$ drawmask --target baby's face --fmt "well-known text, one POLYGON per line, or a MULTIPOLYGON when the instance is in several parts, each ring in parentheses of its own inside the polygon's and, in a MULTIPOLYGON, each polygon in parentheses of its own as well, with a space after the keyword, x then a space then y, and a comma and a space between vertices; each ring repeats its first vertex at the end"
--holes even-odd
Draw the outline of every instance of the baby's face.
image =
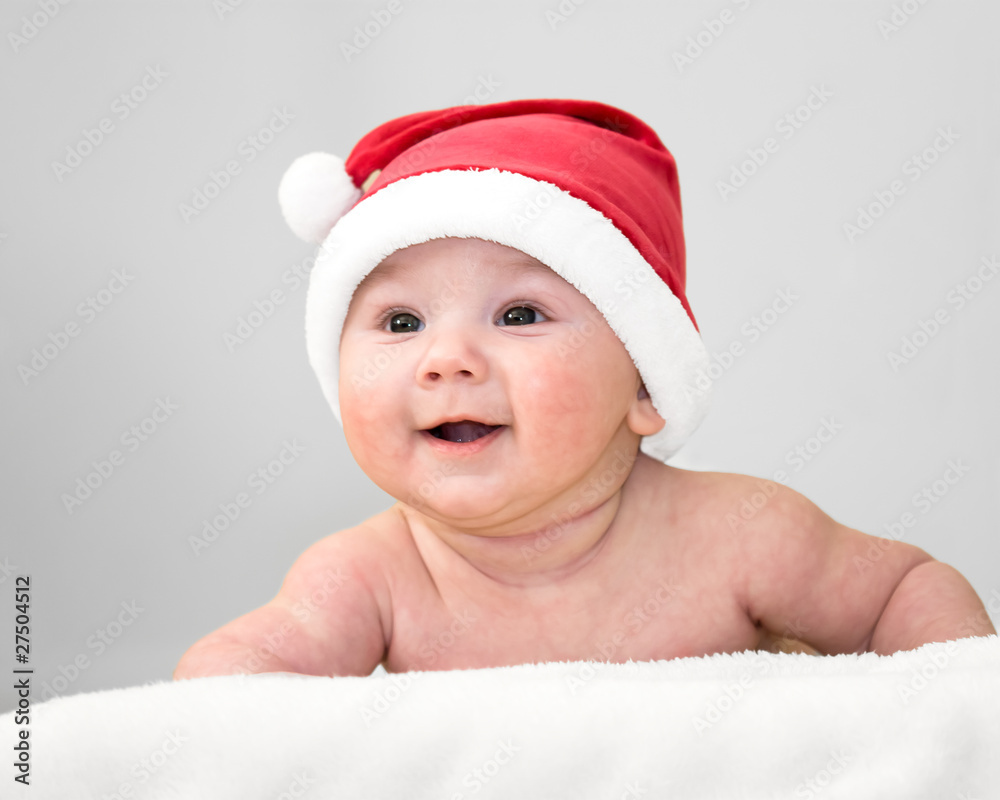
POLYGON ((354 293, 340 344, 340 404, 346 439, 359 465, 385 492, 429 515, 471 528, 496 529, 515 519, 559 513, 617 459, 634 456, 640 435, 652 433, 650 419, 661 421, 640 389, 642 383, 630 356, 594 305, 571 285, 535 259, 511 248, 477 239, 438 239, 395 252, 377 267, 354 293))

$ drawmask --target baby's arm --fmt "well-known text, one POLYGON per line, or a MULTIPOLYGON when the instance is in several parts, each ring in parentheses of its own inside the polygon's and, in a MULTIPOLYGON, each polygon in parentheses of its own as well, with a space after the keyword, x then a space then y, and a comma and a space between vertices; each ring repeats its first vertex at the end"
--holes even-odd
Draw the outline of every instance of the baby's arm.
POLYGON ((383 658, 386 648, 387 593, 376 558, 363 539, 364 530, 352 529, 323 539, 304 552, 290 569, 278 594, 267 604, 236 619, 196 642, 183 656, 174 671, 174 679, 243 673, 288 672, 316 675, 369 675, 383 658))
POLYGON ((984 606, 967 580, 956 569, 935 560, 923 550, 903 542, 872 537, 837 523, 807 499, 789 488, 775 484, 777 491, 739 535, 746 578, 741 595, 751 619, 773 635, 800 639, 824 653, 865 652, 888 654, 929 643, 995 633, 984 606))
POLYGON ((874 629, 868 650, 882 654, 909 649, 931 642, 943 642, 965 637, 987 635, 996 633, 982 602, 970 584, 959 572, 949 565, 930 559, 907 572, 893 592, 874 629))

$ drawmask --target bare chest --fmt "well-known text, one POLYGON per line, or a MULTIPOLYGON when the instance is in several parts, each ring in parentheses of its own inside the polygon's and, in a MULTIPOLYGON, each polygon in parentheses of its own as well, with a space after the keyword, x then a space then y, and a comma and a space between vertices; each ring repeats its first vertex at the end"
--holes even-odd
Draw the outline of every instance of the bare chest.
POLYGON ((391 671, 465 669, 554 661, 648 661, 756 648, 760 633, 727 595, 664 577, 606 591, 547 592, 491 604, 471 597, 446 604, 416 597, 394 609, 393 636, 384 666, 391 671))
POLYGON ((761 632, 747 614, 735 587, 745 563, 728 528, 721 531, 713 492, 700 474, 678 471, 643 460, 634 471, 616 520, 621 532, 590 564, 594 567, 558 584, 486 591, 464 579, 447 580, 453 573, 431 577, 430 559, 410 558, 405 573, 395 572, 391 640, 384 664, 389 671, 462 669, 557 661, 648 661, 754 649, 761 643, 761 632))

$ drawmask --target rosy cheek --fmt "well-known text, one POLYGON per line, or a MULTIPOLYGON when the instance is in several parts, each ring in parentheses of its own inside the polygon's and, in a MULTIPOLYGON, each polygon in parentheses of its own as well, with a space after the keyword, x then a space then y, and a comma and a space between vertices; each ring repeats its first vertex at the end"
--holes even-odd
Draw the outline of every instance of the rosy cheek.
POLYGON ((392 379, 395 369, 396 353, 387 352, 386 348, 354 346, 341 348, 340 374, 339 381, 342 409, 347 402, 361 412, 370 411, 371 402, 386 393, 385 384, 392 379))
POLYGON ((512 404, 526 411, 524 418, 533 420, 534 424, 541 425, 550 430, 559 430, 579 424, 581 413, 585 413, 593 404, 592 391, 589 383, 572 364, 554 359, 547 359, 534 364, 525 362, 519 378, 511 382, 512 404))
POLYGON ((342 417, 344 424, 344 433, 350 450, 360 468, 381 487, 386 477, 386 465, 393 465, 397 463, 399 454, 396 450, 399 446, 398 439, 391 435, 392 425, 390 411, 374 402, 363 403, 342 405, 342 417))
POLYGON ((363 368, 355 361, 341 361, 341 378, 339 384, 339 396, 341 416, 348 439, 358 441, 364 439, 366 431, 370 431, 374 423, 386 413, 379 402, 384 393, 379 391, 379 381, 373 377, 365 378, 363 368))
POLYGON ((517 392, 522 406, 532 409, 532 415, 542 422, 552 431, 578 431, 581 424, 601 425, 607 422, 617 423, 627 410, 626 397, 622 389, 635 380, 636 374, 630 358, 621 352, 617 342, 590 341, 570 352, 563 348, 531 362, 522 362, 519 379, 513 390, 517 392))

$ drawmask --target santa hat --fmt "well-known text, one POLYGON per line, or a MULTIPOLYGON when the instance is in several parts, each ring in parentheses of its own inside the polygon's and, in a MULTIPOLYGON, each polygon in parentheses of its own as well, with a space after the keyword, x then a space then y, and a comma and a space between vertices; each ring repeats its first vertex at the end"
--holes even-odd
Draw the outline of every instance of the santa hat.
POLYGON ((545 264, 591 300, 627 348, 665 425, 659 433, 643 438, 642 452, 664 461, 680 448, 704 418, 708 397, 702 379, 709 360, 685 295, 685 252, 678 182, 674 159, 651 128, 637 118, 614 107, 588 101, 533 99, 416 113, 387 122, 362 137, 345 162, 330 154, 312 153, 295 160, 280 183, 279 198, 286 221, 299 237, 322 245, 310 278, 306 312, 308 358, 339 421, 338 358, 340 335, 354 289, 385 257, 402 248, 442 237, 475 237, 515 248, 545 264))

